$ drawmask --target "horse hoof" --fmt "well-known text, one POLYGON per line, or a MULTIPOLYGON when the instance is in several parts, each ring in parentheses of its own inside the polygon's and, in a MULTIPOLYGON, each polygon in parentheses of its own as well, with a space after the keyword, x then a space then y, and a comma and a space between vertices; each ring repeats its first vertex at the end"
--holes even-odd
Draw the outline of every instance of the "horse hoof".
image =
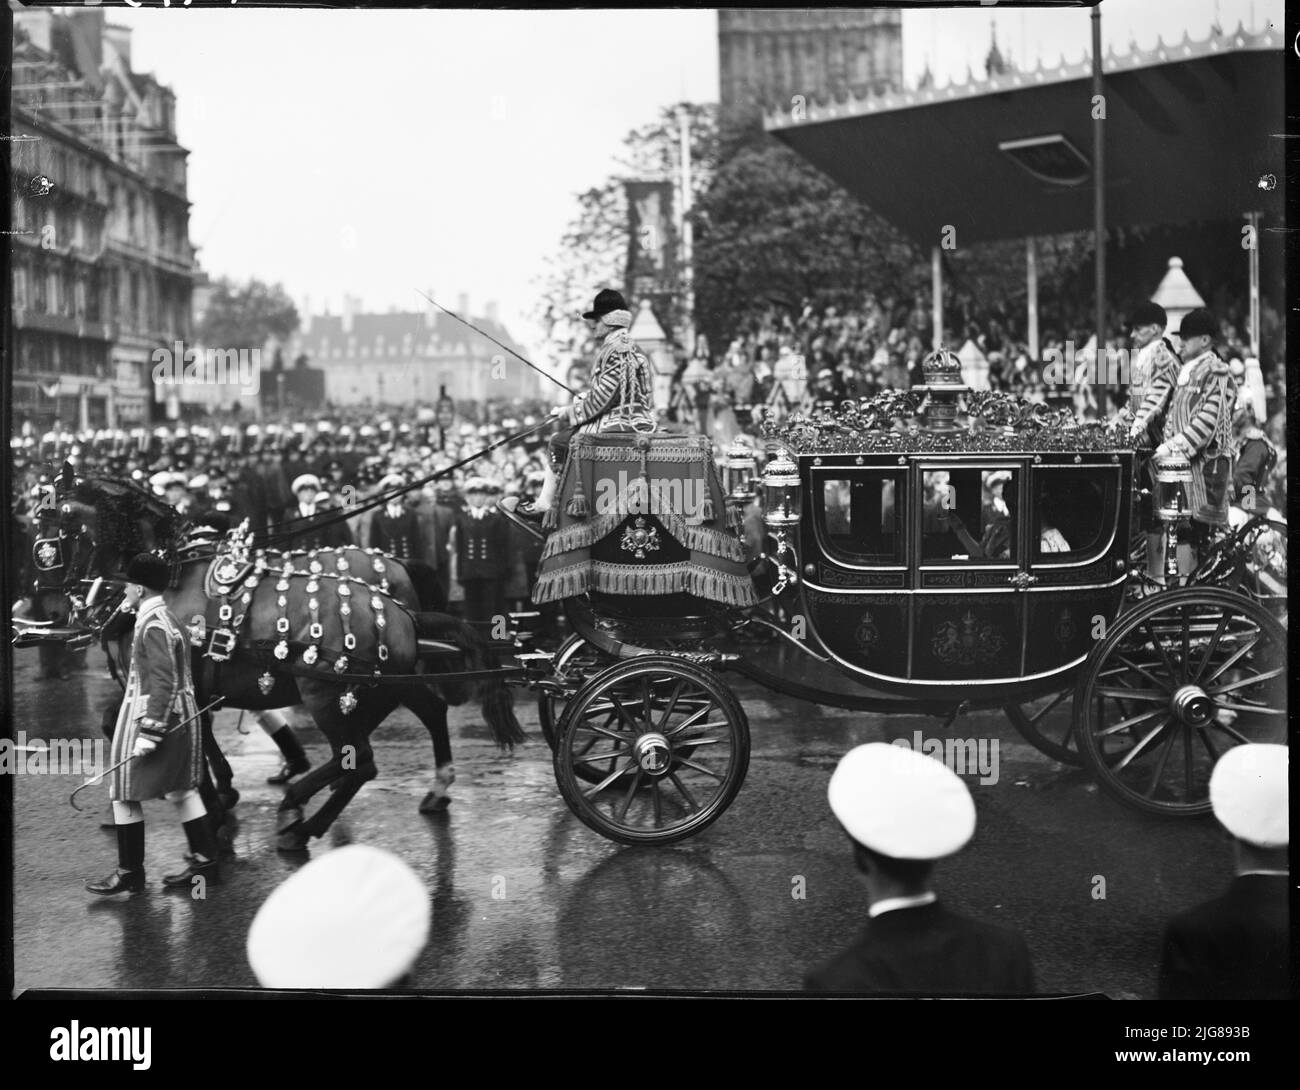
POLYGON ((309 837, 299 829, 291 829, 277 833, 276 842, 277 850, 287 852, 306 852, 308 843, 309 837))
POLYGON ((276 834, 283 833, 300 824, 303 819, 303 814, 300 808, 288 808, 277 811, 276 834))
POLYGON ((423 814, 438 813, 443 812, 450 806, 452 799, 444 794, 438 795, 431 791, 424 798, 419 806, 419 812, 423 814))

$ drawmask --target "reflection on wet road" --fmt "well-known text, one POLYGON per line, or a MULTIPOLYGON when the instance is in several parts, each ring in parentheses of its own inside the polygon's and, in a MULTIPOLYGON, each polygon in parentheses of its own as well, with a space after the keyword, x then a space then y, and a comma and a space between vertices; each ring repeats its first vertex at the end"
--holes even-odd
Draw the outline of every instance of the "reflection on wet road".
MULTIPOLYGON (((530 743, 511 756, 497 753, 472 708, 452 709, 457 779, 448 813, 422 817, 416 807, 432 783, 432 756, 424 729, 404 710, 373 735, 380 777, 363 789, 313 855, 350 841, 379 845, 400 854, 426 882, 433 904, 432 935, 415 971, 415 986, 428 989, 578 989, 789 990, 799 988, 804 971, 848 943, 865 915, 864 898, 825 800, 826 781, 839 755, 860 742, 943 733, 939 720, 849 713, 772 697, 749 682, 734 679, 754 733, 748 780, 730 811, 697 837, 670 848, 625 848, 602 839, 567 812, 527 693, 517 694, 530 743)), ((1147 997, 1154 993, 1158 933, 1164 918, 1227 884, 1230 848, 1210 819, 1163 821, 1130 813, 1099 793, 1084 774, 1054 763, 1024 743, 998 714, 978 714, 959 720, 952 733, 999 742, 998 782, 971 785, 980 821, 970 848, 938 869, 939 894, 960 911, 1017 928, 1027 937, 1042 990, 1147 997)), ((263 783, 278 766, 278 753, 250 718, 228 710, 217 718, 217 734, 236 771, 239 829, 223 882, 202 901, 162 893, 158 881, 180 860, 184 839, 167 803, 146 804, 148 892, 135 898, 95 899, 81 885, 113 869, 114 836, 98 826, 106 788, 81 793, 84 814, 67 805, 77 776, 21 775, 15 778, 16 843, 15 938, 17 987, 159 988, 256 986, 244 952, 246 931, 263 898, 307 857, 276 852, 272 830, 280 791, 263 783)), ((68 682, 37 681, 35 651, 16 654, 15 727, 38 739, 98 736, 100 711, 114 691, 97 650, 68 682)), ((314 760, 324 759, 325 747, 312 727, 300 730, 314 760)))

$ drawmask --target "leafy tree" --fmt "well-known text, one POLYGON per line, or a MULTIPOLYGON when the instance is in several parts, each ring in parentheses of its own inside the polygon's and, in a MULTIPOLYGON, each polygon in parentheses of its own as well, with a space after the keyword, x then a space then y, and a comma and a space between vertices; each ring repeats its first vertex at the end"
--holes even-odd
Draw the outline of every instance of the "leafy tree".
MULTIPOLYGON (((550 260, 539 285, 540 301, 536 314, 551 353, 563 361, 591 352, 586 327, 577 316, 589 307, 595 291, 604 286, 618 287, 626 292, 625 275, 631 242, 625 184, 627 180, 677 179, 679 169, 680 149, 678 105, 663 108, 656 120, 628 133, 618 159, 618 173, 577 196, 578 210, 561 238, 559 250, 550 260)), ((716 106, 685 103, 690 118, 693 198, 697 202, 710 186, 718 155, 716 106)), ((680 327, 683 317, 679 295, 670 312, 658 315, 667 332, 680 327)))
POLYGON ((268 285, 254 279, 242 284, 228 279, 220 279, 214 286, 199 332, 205 344, 215 348, 237 349, 262 347, 270 337, 284 342, 299 325, 299 315, 292 301, 281 285, 268 285))
POLYGON ((866 291, 907 296, 928 282, 927 259, 907 238, 792 151, 758 130, 728 134, 725 157, 694 213, 695 237, 696 322, 715 343, 724 343, 754 306, 772 302, 795 307, 807 298, 817 305, 854 306, 866 291))

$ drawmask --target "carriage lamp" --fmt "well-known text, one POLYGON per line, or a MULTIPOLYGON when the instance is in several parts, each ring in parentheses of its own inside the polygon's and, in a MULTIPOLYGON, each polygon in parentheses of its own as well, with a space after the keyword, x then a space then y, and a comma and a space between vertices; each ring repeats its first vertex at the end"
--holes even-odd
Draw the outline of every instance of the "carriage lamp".
POLYGON ((1159 518, 1166 523, 1186 522, 1191 515, 1188 487, 1192 481, 1191 462, 1180 454, 1155 462, 1154 473, 1156 487, 1154 505, 1159 518))
POLYGON ((772 559, 776 566, 778 577, 773 592, 775 596, 781 594, 787 585, 797 581, 797 572, 785 563, 785 558, 798 561, 787 533, 799 524, 802 514, 802 486, 797 466, 786 451, 780 450, 765 466, 762 477, 764 523, 776 539, 776 548, 772 559))
POLYGON ((1155 494, 1152 502, 1157 516, 1165 526, 1165 576, 1171 583, 1177 580, 1179 573, 1177 554, 1177 530, 1189 522, 1191 514, 1188 488, 1192 480, 1191 462, 1184 456, 1176 454, 1154 462, 1155 494))
POLYGON ((742 504, 747 503, 755 498, 756 492, 754 482, 757 470, 757 464, 754 450, 742 441, 736 439, 728 448, 722 468, 724 487, 728 498, 742 504))

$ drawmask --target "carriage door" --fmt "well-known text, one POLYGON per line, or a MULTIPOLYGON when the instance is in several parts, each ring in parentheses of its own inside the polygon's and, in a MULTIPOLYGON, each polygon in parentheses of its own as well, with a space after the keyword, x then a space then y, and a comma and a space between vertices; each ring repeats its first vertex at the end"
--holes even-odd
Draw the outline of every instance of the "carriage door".
POLYGON ((1070 456, 1045 455, 1030 471, 1029 575, 1033 581, 1026 595, 1028 640, 1026 655, 1026 675, 1032 676, 1058 670, 1082 660, 1105 633, 1105 624, 1118 613, 1127 576, 1127 510, 1121 490, 1121 466, 1102 455, 1070 456))
POLYGON ((1020 677, 1025 643, 1023 588, 1027 580, 1023 490, 1025 483, 1023 462, 1002 459, 979 462, 934 459, 918 461, 914 478, 912 634, 910 676, 915 680, 961 683, 1020 677))

